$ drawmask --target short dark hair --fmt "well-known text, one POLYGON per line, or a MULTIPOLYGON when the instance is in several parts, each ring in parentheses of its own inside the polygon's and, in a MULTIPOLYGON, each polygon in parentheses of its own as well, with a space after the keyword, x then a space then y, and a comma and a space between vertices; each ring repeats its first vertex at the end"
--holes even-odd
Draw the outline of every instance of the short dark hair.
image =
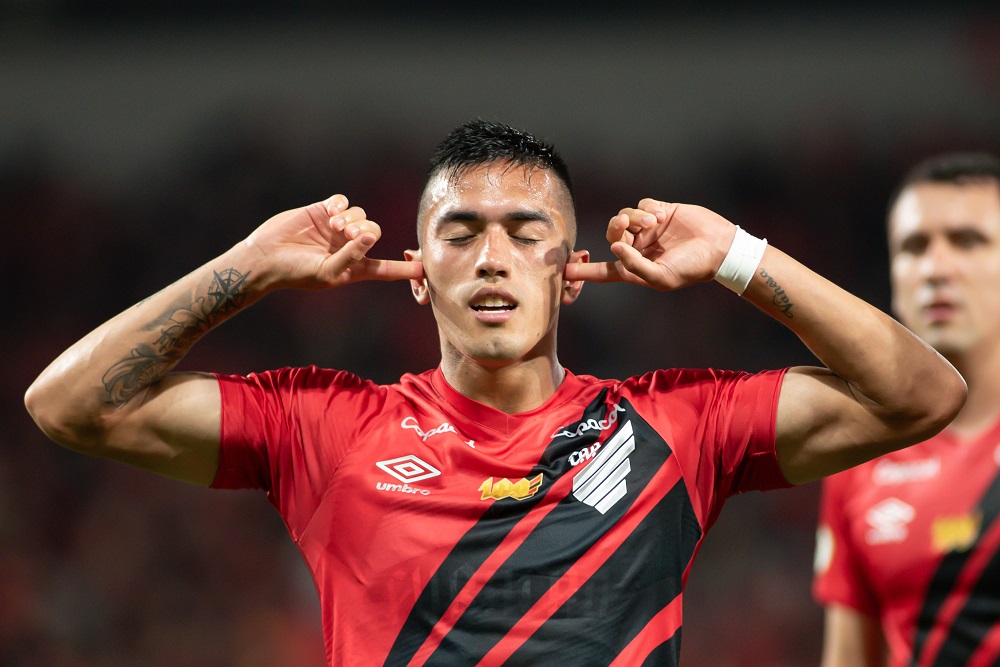
POLYGON ((502 123, 476 119, 456 127, 436 148, 432 156, 427 181, 442 170, 448 171, 451 176, 456 176, 466 170, 480 166, 500 162, 532 168, 548 169, 555 173, 566 187, 572 200, 573 188, 567 165, 551 143, 540 140, 526 132, 502 123))
POLYGON ((889 201, 889 211, 891 211, 902 192, 910 186, 921 183, 940 183, 960 185, 985 181, 994 181, 1000 184, 1000 159, 986 152, 951 152, 942 154, 923 160, 910 169, 897 187, 889 201))

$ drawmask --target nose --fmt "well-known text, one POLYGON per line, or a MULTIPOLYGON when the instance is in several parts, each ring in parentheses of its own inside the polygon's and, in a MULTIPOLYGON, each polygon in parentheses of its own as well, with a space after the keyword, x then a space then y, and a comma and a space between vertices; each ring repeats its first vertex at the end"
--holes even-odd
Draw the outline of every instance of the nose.
POLYGON ((946 239, 935 236, 930 242, 919 263, 920 274, 922 278, 932 283, 944 282, 952 277, 956 266, 956 259, 955 252, 946 239))
POLYGON ((499 276, 508 276, 511 268, 511 251, 510 240, 505 229, 490 226, 484 230, 476 262, 476 277, 499 276))

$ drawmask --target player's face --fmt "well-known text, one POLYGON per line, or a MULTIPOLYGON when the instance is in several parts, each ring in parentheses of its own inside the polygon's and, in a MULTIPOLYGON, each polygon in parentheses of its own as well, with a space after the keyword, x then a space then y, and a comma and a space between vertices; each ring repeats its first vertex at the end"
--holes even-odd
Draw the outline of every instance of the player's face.
POLYGON ((994 182, 962 184, 919 183, 904 190, 890 212, 889 237, 893 309, 903 323, 950 359, 955 360, 983 345, 996 345, 1000 337, 1000 186, 994 182))
POLYGON ((580 259, 586 252, 572 253, 575 220, 570 196, 561 181, 548 170, 496 164, 478 167, 453 178, 442 172, 431 179, 425 191, 420 212, 423 234, 421 250, 410 255, 423 261, 425 281, 412 285, 418 302, 431 304, 440 332, 443 357, 462 362, 465 357, 487 367, 540 357, 554 358, 556 325, 560 303, 571 303, 579 292, 580 284, 564 282, 563 269, 569 259, 580 259))

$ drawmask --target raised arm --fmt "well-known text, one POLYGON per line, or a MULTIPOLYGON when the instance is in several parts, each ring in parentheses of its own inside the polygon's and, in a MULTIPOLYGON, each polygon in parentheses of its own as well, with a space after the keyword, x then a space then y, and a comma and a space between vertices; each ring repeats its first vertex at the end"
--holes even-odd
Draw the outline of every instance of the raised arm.
MULTIPOLYGON (((778 406, 776 443, 779 462, 789 482, 802 483, 829 475, 898 448, 924 440, 945 427, 965 402, 965 381, 945 359, 892 318, 835 285, 774 247, 767 246, 742 296, 793 331, 822 362, 826 368, 800 367, 791 369, 783 382, 778 406)), ((726 219, 702 207, 644 199, 635 209, 625 209, 608 224, 608 240, 618 261, 599 264, 568 264, 565 271, 568 280, 627 281, 666 291, 715 278, 732 245, 738 228, 726 219)))
POLYGON ((421 277, 420 263, 368 259, 366 254, 380 237, 380 228, 358 207, 349 208, 347 198, 337 194, 326 201, 275 215, 227 252, 98 327, 55 359, 26 391, 25 404, 36 423, 53 440, 72 449, 120 461, 192 483, 210 484, 217 470, 220 423, 220 398, 216 379, 204 373, 170 373, 173 368, 205 333, 269 292, 281 288, 325 289, 364 279, 393 280, 421 277))

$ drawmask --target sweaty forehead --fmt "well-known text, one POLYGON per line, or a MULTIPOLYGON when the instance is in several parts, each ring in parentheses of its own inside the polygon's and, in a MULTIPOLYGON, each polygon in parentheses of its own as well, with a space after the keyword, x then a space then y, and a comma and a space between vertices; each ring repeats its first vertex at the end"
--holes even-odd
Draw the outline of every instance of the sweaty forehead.
POLYGON ((542 210, 552 218, 562 220, 572 240, 575 240, 575 220, 571 196, 562 180, 549 170, 505 163, 496 163, 469 168, 453 173, 448 170, 440 170, 429 179, 421 198, 418 214, 418 233, 422 242, 423 232, 428 225, 458 211, 472 213, 482 218, 499 217, 519 209, 542 210))
POLYGON ((891 210, 889 220, 889 236, 892 241, 917 233, 931 233, 960 228, 974 228, 1000 230, 1000 188, 993 182, 961 184, 945 183, 918 183, 907 188, 902 192, 891 210))

